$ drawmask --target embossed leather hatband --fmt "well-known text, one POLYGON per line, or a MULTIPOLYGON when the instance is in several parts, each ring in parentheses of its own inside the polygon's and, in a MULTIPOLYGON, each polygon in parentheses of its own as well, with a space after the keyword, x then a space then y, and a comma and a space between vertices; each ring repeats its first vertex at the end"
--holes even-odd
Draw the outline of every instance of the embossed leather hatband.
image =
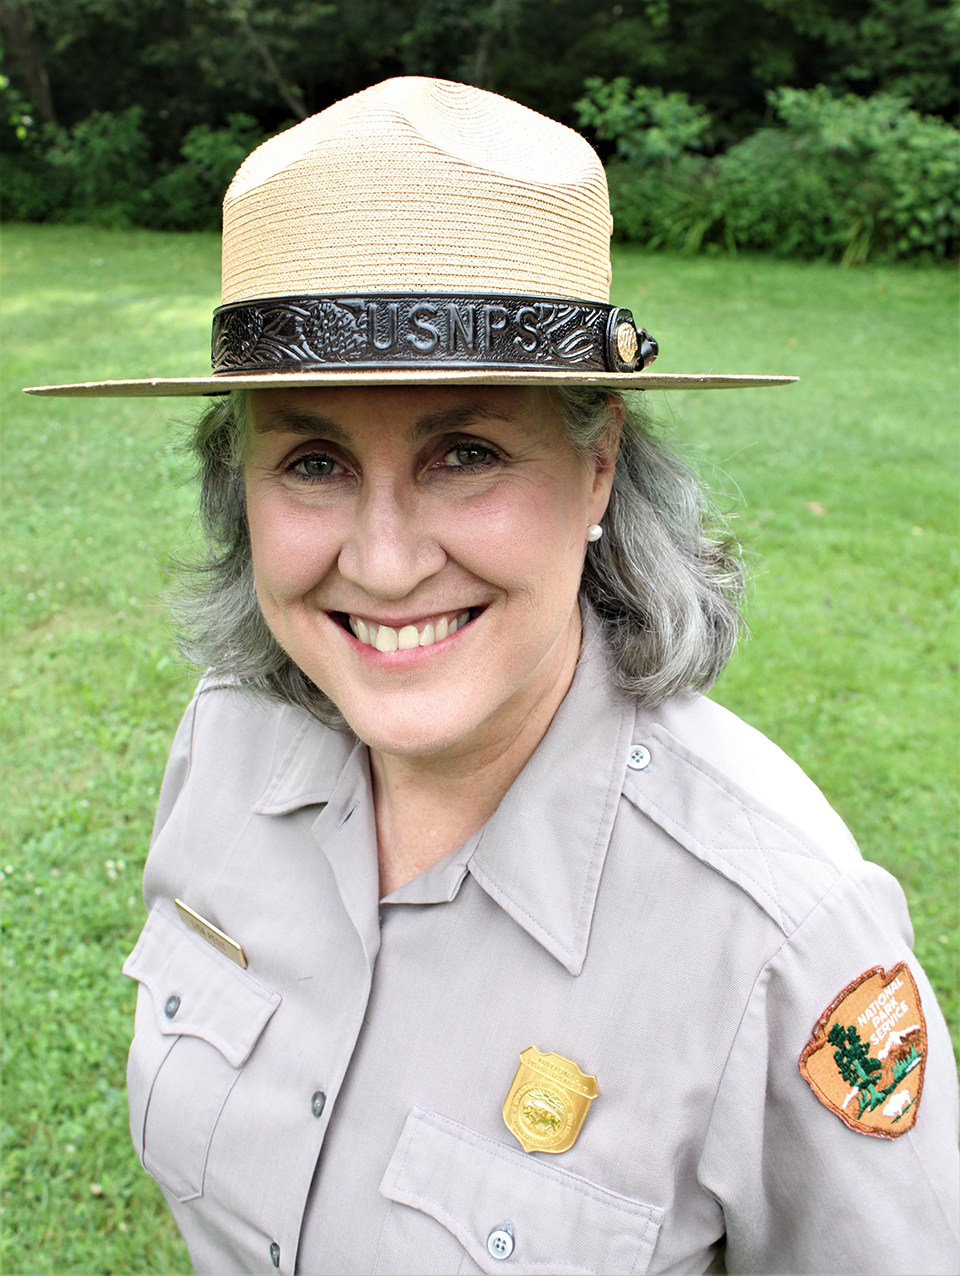
POLYGON ((257 374, 342 368, 385 369, 433 368, 511 370, 566 370, 631 373, 649 366, 658 354, 657 342, 635 324, 631 311, 597 302, 513 295, 370 293, 270 298, 221 306, 214 313, 212 345, 213 375, 257 374))

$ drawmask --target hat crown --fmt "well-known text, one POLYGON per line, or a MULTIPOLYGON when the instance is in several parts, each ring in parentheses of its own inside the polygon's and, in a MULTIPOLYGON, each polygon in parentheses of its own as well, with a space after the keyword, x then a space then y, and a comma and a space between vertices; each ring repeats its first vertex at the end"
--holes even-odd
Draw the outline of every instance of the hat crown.
POLYGON ((240 167, 224 199, 223 302, 336 292, 437 291, 516 294, 607 301, 610 281, 609 240, 612 227, 605 176, 596 153, 579 134, 512 101, 471 86, 422 77, 400 77, 355 94, 260 145, 240 167))

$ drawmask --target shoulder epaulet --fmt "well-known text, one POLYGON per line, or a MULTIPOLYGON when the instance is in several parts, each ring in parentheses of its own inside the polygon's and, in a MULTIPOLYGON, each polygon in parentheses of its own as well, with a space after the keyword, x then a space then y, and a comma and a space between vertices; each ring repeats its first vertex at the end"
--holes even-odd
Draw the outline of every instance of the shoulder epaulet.
POLYGON ((750 895, 787 936, 793 932, 837 880, 841 872, 828 854, 788 820, 761 802, 677 739, 660 723, 645 723, 641 742, 649 752, 649 764, 642 769, 627 769, 623 792, 626 798, 679 844, 750 895))

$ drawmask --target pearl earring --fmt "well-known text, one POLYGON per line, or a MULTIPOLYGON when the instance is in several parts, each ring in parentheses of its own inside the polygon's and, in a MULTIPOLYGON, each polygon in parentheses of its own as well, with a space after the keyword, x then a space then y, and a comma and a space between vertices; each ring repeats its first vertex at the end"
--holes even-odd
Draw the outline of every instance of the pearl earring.
POLYGON ((597 542, 603 536, 603 528, 598 524, 593 524, 588 527, 586 535, 587 542, 597 542))

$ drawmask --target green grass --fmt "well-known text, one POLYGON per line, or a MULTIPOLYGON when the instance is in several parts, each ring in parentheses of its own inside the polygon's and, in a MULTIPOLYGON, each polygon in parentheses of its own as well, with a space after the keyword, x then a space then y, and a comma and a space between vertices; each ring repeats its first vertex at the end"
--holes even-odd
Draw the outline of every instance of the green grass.
MULTIPOLYGON (((159 603, 167 557, 196 539, 188 470, 175 444, 196 406, 185 400, 28 400, 18 392, 23 384, 114 375, 202 373, 219 281, 216 237, 110 232, 74 227, 7 227, 3 246, 5 330, 2 576, 6 763, 3 776, 4 1006, 4 1270, 13 1273, 173 1273, 190 1269, 160 1196, 129 1149, 123 1084, 135 989, 118 971, 143 922, 138 885, 166 748, 195 678, 178 664, 159 603)), ((895 872, 906 887, 917 931, 917 948, 956 1027, 955 691, 956 289, 952 273, 899 268, 840 269, 763 260, 680 259, 619 250, 613 291, 662 341, 664 370, 798 372, 803 383, 780 390, 653 396, 732 511, 755 568, 748 619, 753 633, 715 694, 797 757, 846 819, 867 855, 895 872)))

